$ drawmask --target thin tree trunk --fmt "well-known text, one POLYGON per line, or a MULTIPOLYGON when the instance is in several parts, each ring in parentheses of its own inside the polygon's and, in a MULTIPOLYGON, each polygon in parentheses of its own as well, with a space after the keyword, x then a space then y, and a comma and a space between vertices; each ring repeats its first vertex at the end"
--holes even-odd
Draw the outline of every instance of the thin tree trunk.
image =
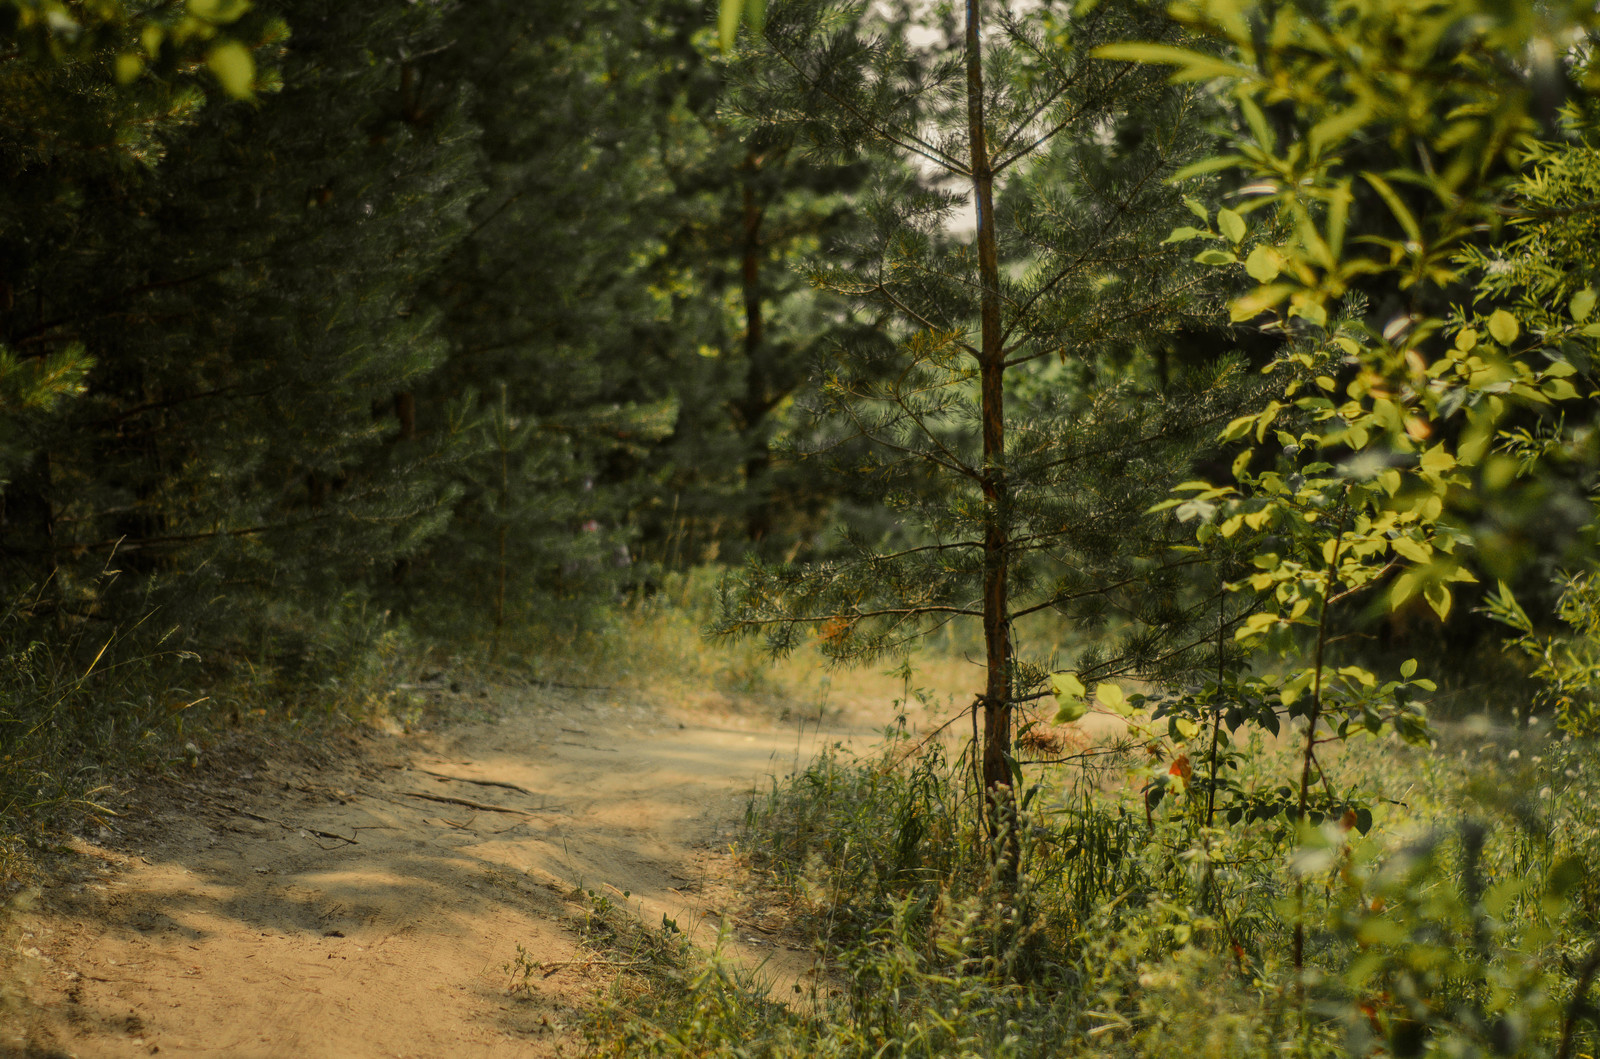
POLYGON ((754 493, 746 518, 746 535, 751 542, 759 542, 767 537, 772 528, 772 506, 764 479, 771 463, 761 424, 766 408, 767 377, 763 362, 764 320, 760 270, 763 250, 761 235, 764 210, 756 192, 755 183, 762 157, 752 150, 745 161, 742 188, 742 218, 741 279, 746 321, 744 348, 746 363, 746 389, 741 430, 752 449, 745 462, 746 488, 754 493))
POLYGON ((980 380, 984 462, 982 484, 985 507, 983 614, 987 672, 984 706, 983 778, 996 825, 1001 804, 1008 803, 1011 784, 1012 650, 1008 618, 1008 529, 1010 497, 1005 468, 1004 364, 1000 307, 998 257, 993 206, 993 174, 984 127, 984 94, 980 26, 980 0, 966 0, 966 53, 970 159, 977 216, 977 244, 981 298, 980 380))

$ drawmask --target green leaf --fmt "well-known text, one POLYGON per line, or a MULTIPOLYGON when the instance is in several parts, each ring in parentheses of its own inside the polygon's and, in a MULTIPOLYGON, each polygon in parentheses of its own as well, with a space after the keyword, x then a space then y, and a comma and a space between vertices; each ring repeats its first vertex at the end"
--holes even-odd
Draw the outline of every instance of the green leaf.
POLYGON ((1207 231, 1190 226, 1182 226, 1173 229, 1167 238, 1163 240, 1162 245, 1187 241, 1208 235, 1207 231))
POLYGON ((1096 699, 1104 706, 1124 716, 1131 716, 1132 708, 1128 703, 1123 689, 1115 683, 1104 682, 1096 686, 1095 693, 1096 699))
POLYGON ((1078 720, 1084 716, 1088 709, 1088 704, 1085 698, 1086 688, 1076 674, 1067 672, 1051 673, 1050 680, 1051 690, 1058 703, 1058 711, 1055 718, 1057 723, 1070 723, 1078 720))
POLYGON ((1238 213, 1230 209, 1220 209, 1217 215, 1217 221, 1220 229, 1230 242, 1236 245, 1240 243, 1246 235, 1247 229, 1246 223, 1238 213))
POLYGON ((738 28, 743 11, 745 0, 720 0, 718 19, 719 39, 721 47, 724 51, 730 50, 736 41, 738 28))
POLYGON ((1307 134, 1307 140, 1313 156, 1321 156, 1324 151, 1341 143, 1372 117, 1370 105, 1359 102, 1341 111, 1335 112, 1312 127, 1307 134))
POLYGON ((1275 309, 1285 298, 1289 297, 1294 288, 1288 284, 1269 284, 1261 287, 1232 301, 1229 306, 1230 319, 1234 322, 1238 322, 1252 319, 1264 312, 1275 309))
POLYGON ((1252 76, 1255 72, 1249 68, 1224 61, 1212 55, 1170 45, 1142 43, 1119 43, 1099 47, 1091 54, 1101 59, 1156 65, 1172 65, 1180 68, 1173 76, 1174 81, 1208 80, 1218 77, 1252 76))
POLYGON ((1552 400, 1571 400, 1580 397, 1579 391, 1566 378, 1557 378, 1546 381, 1541 388, 1543 393, 1552 400))
POLYGON ((1375 174, 1363 172, 1362 175, 1384 200, 1411 242, 1420 244, 1422 240, 1421 230, 1414 216, 1391 186, 1381 177, 1375 174))
POLYGON ((1442 444, 1434 446, 1423 453, 1419 460, 1419 467, 1421 471, 1430 476, 1438 476, 1449 472, 1457 466, 1457 461, 1442 444))
POLYGON ((1281 256, 1275 249, 1259 244, 1249 254, 1245 263, 1247 273, 1259 283, 1270 283, 1278 277, 1281 271, 1281 256))
POLYGON ((1429 563, 1432 559, 1432 549, 1427 545, 1416 541, 1408 537, 1399 537, 1392 542, 1392 546, 1395 553, 1416 563, 1429 563))
POLYGON ((1390 594, 1389 606, 1391 610, 1397 610, 1407 602, 1416 591, 1419 586, 1421 578, 1415 571, 1406 571, 1398 576, 1393 583, 1390 594))
POLYGON ((1498 309, 1490 316, 1487 326, 1492 337, 1503 346, 1509 347, 1516 339, 1520 333, 1520 324, 1512 314, 1503 309, 1498 309))
POLYGON ((1241 155, 1224 155, 1198 161, 1182 168, 1167 180, 1169 184, 1175 184, 1194 177, 1238 166, 1247 160, 1241 155))
POLYGON ((1429 605, 1443 622, 1447 618, 1452 606, 1452 595, 1450 591, 1443 583, 1434 582, 1427 585, 1424 590, 1424 596, 1429 605))
POLYGON ((1239 93, 1236 97, 1236 104, 1255 138, 1257 146, 1270 153, 1275 150, 1276 140, 1263 112, 1249 93, 1239 93))
POLYGON ((251 52, 237 41, 226 41, 211 48, 206 62, 226 93, 236 98, 251 98, 254 83, 255 65, 251 52))
POLYGON ((1596 305, 1597 293, 1593 288, 1586 288, 1572 297, 1569 308, 1573 320, 1578 323, 1582 323, 1588 319, 1596 305))
POLYGON ((1416 673, 1418 663, 1414 657, 1405 661, 1400 667, 1400 673, 1402 678, 1409 679, 1416 673))
POLYGON ((1197 255, 1194 259, 1197 263, 1208 265, 1221 265, 1235 263, 1238 259, 1234 253, 1215 249, 1208 249, 1197 255))
POLYGON ((1327 214, 1327 235, 1326 239, 1333 257, 1338 258, 1342 253, 1349 212, 1353 197, 1349 189, 1351 183, 1348 178, 1340 181, 1334 191, 1328 196, 1329 202, 1327 214))

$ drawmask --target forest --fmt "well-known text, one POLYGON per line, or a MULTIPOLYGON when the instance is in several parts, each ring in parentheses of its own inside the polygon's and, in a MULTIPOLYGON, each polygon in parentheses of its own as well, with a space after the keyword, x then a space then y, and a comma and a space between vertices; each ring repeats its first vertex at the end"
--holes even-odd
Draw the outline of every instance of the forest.
POLYGON ((587 891, 589 936, 622 969, 583 1016, 584 1050, 615 1056, 1600 1056, 1600 256, 1600 10, 1576 0, 721 0, 0 0, 0 884, 34 887, 76 835, 116 823, 121 794, 189 775, 230 739, 315 743, 378 723, 424 725, 414 689, 437 675, 550 688, 714 686, 778 694, 786 672, 840 684, 887 672, 900 690, 875 749, 835 747, 750 795, 734 847, 746 888, 785 908, 828 981, 802 1006, 775 997, 752 971, 587 891))

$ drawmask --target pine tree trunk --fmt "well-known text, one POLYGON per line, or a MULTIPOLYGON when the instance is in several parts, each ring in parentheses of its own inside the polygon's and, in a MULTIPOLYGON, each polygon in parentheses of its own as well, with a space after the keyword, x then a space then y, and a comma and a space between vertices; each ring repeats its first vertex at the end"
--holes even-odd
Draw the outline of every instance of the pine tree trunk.
POLYGON ((760 270, 762 249, 761 230, 764 212, 756 194, 755 182, 761 158, 753 149, 746 158, 742 188, 742 216, 741 283, 746 319, 744 349, 747 368, 743 421, 740 426, 748 444, 756 446, 745 461, 746 489, 754 494, 746 519, 746 534, 749 541, 757 543, 768 537, 772 527, 772 504, 766 493, 765 477, 770 461, 761 425, 768 404, 766 398, 767 382, 761 359, 764 339, 764 320, 760 270))
POLYGON ((1012 649, 1008 620, 1008 526, 1010 497, 1005 468, 1004 363, 1000 314, 998 258, 993 207, 993 174, 984 128, 983 76, 980 31, 980 0, 967 0, 966 44, 970 159, 977 214, 977 244, 981 298, 980 379, 984 461, 982 483, 985 509, 983 615, 987 671, 986 687, 982 702, 984 714, 982 771, 992 810, 995 814, 1008 799, 1000 789, 1010 789, 1012 649))

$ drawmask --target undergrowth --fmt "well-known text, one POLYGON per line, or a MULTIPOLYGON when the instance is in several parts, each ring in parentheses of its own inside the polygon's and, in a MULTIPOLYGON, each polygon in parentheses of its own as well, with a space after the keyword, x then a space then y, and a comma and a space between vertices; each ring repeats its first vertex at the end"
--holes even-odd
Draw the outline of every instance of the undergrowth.
MULTIPOLYGON (((1345 818, 1295 824, 1284 817, 1208 826, 1202 797, 1172 786, 1163 802, 1149 807, 1147 750, 1129 745, 1116 756, 1124 782, 1107 782, 1104 755, 1047 769, 1027 791, 1018 822, 1023 871, 1010 885, 986 857, 968 761, 936 744, 909 755, 901 744, 865 760, 834 749, 751 803, 741 848, 755 880, 800 909, 815 938, 824 986, 787 1008, 721 960, 692 955, 670 984, 604 1007, 593 1032, 599 1054, 679 1056, 1564 1056, 1596 1055, 1595 1010, 1581 992, 1595 972, 1600 850, 1600 758, 1589 744, 1512 731, 1456 732, 1430 754, 1378 739, 1354 743, 1328 765, 1330 786, 1362 787, 1375 819, 1365 835, 1345 818), (1308 923, 1303 974, 1290 959, 1292 921, 1308 923)), ((1245 756, 1243 784, 1270 785, 1292 767, 1284 751, 1260 741, 1245 756)))
POLYGON ((39 868, 39 852, 55 848, 66 833, 95 825, 115 826, 121 793, 155 775, 190 768, 218 742, 248 731, 273 738, 314 739, 331 728, 381 720, 416 719, 424 705, 405 691, 407 677, 428 666, 430 652, 385 619, 355 605, 342 606, 313 622, 263 624, 255 642, 204 655, 156 612, 131 627, 108 627, 92 621, 33 613, 27 596, 17 596, 0 613, 0 882, 11 893, 39 868))

